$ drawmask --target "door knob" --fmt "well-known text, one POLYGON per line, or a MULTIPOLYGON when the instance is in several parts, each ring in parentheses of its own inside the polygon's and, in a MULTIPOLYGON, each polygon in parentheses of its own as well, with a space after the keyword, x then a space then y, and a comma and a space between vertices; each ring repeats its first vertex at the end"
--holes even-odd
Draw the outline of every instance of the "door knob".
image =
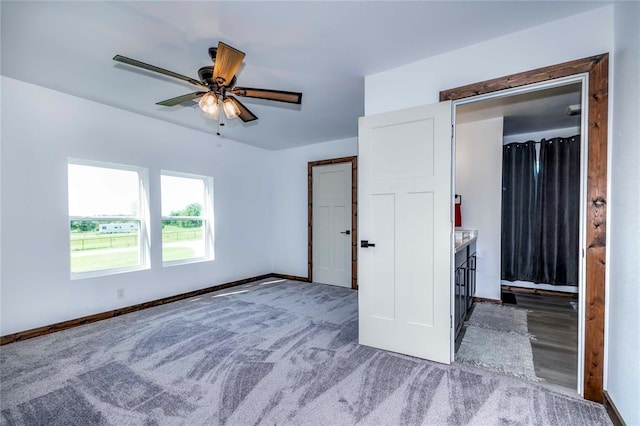
POLYGON ((350 235, 350 230, 345 230, 347 231, 339 232, 342 234, 350 235))
POLYGON ((375 244, 373 243, 369 243, 369 241, 367 240, 361 240, 360 245, 361 248, 375 247, 375 244))

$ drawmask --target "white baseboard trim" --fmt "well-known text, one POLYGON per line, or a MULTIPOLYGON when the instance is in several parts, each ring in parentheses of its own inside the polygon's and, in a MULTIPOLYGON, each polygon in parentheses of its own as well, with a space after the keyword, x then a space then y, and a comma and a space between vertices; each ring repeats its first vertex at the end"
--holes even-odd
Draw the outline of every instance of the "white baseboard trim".
POLYGON ((534 289, 551 291, 560 292, 571 293, 578 294, 578 287, 570 286, 562 286, 546 284, 536 284, 531 282, 521 281, 511 281, 501 280, 501 285, 506 286, 520 287, 534 289))

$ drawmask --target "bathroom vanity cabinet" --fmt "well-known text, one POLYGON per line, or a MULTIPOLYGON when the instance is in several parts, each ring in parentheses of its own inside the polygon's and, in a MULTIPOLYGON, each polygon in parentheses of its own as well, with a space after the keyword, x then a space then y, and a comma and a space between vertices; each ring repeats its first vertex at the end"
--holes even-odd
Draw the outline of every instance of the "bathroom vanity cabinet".
POLYGON ((457 234, 462 231, 456 231, 455 252, 455 277, 454 300, 454 311, 455 335, 457 336, 462 329, 462 325, 466 319, 472 306, 476 288, 476 246, 477 234, 472 231, 463 231, 462 237, 457 234))

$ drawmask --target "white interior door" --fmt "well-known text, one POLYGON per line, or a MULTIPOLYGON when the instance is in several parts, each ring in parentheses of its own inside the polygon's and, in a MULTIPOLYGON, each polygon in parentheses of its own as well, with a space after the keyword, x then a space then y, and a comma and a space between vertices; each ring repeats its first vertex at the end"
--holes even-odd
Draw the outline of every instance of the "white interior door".
POLYGON ((312 240, 312 278, 313 282, 336 285, 351 288, 351 256, 352 174, 352 164, 348 162, 313 167, 312 172, 313 198, 312 221, 313 225, 312 240))
POLYGON ((452 253, 451 184, 452 180, 451 115, 451 101, 439 104, 362 117, 359 122, 359 213, 359 234, 361 238, 358 261, 359 307, 359 343, 366 345, 449 364, 451 360, 451 261, 452 253))

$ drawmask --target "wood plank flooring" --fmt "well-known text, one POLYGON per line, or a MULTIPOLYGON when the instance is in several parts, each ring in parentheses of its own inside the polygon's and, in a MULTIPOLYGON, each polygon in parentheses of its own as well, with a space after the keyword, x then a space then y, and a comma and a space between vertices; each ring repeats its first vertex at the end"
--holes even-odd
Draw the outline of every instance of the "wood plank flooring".
POLYGON ((534 365, 536 375, 549 383, 556 384, 575 391, 577 387, 577 358, 578 336, 578 315, 576 310, 572 307, 570 302, 577 302, 577 297, 570 297, 520 293, 514 290, 517 306, 528 310, 528 324, 529 332, 536 336, 537 340, 531 340, 534 365))

